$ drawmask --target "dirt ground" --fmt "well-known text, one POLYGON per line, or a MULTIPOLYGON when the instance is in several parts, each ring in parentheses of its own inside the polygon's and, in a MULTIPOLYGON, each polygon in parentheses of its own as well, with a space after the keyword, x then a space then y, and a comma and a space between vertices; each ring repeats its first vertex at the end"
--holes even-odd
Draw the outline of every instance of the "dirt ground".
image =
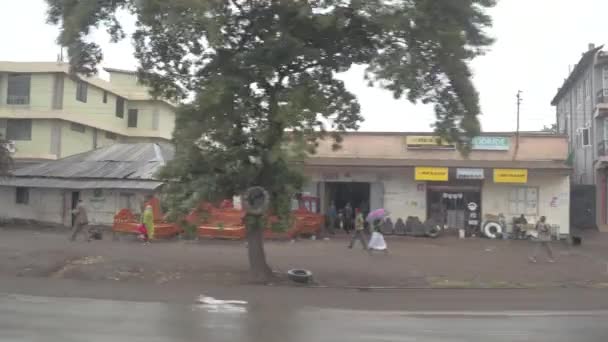
MULTIPOLYGON (((573 247, 563 243, 554 243, 557 260, 556 264, 549 264, 541 257, 538 264, 530 264, 527 258, 533 246, 531 242, 478 239, 461 240, 448 236, 434 239, 387 236, 390 253, 369 255, 357 244, 353 250, 347 248, 348 236, 339 236, 329 240, 267 241, 266 248, 268 260, 274 270, 283 274, 290 268, 305 268, 313 271, 316 285, 336 287, 365 287, 369 286, 408 287, 500 288, 527 287, 584 287, 601 288, 608 287, 608 234, 585 234, 582 246, 573 247)), ((145 245, 127 238, 115 241, 106 233, 104 240, 88 243, 81 240, 73 243, 68 242, 68 230, 42 230, 35 227, 3 227, 0 231, 0 276, 34 277, 132 283, 177 284, 239 285, 247 282, 247 270, 246 243, 230 241, 163 241, 145 245)))

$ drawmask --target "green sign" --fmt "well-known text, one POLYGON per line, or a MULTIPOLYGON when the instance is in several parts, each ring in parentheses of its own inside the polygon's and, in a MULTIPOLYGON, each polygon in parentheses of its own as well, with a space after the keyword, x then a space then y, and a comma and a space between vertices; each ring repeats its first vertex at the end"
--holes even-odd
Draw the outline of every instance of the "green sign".
POLYGON ((472 150, 481 150, 502 151, 509 151, 509 141, 510 141, 508 137, 484 136, 479 136, 474 138, 473 137, 472 146, 472 150))

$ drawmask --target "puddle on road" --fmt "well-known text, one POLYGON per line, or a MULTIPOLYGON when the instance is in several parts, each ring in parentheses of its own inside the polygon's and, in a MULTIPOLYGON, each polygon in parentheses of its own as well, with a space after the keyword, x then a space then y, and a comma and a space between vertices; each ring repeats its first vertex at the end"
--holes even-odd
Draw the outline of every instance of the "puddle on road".
POLYGON ((200 295, 197 300, 197 305, 196 303, 195 308, 202 309, 208 312, 217 313, 247 313, 247 302, 240 300, 223 300, 208 296, 200 295))

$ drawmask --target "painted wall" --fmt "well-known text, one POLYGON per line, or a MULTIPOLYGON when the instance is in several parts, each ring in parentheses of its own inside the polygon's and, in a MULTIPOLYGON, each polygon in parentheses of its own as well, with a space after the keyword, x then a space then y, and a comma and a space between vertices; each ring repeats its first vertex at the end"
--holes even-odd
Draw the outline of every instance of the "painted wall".
POLYGON ((85 127, 85 132, 83 133, 76 131, 71 130, 71 123, 63 121, 62 123, 61 134, 61 157, 65 157, 84 152, 89 151, 93 149, 93 129, 90 127, 85 127))
POLYGON ((530 172, 527 184, 496 184, 489 180, 485 181, 482 188, 482 215, 503 213, 509 222, 513 216, 518 216, 522 213, 510 213, 509 199, 510 191, 515 187, 538 187, 538 216, 527 216, 528 222, 535 222, 541 216, 547 216, 547 223, 560 225, 560 230, 561 234, 568 234, 570 231, 569 221, 570 223, 570 181, 569 176, 556 174, 536 172, 530 172))
POLYGON ((152 194, 151 192, 139 191, 104 189, 100 189, 100 191, 88 190, 81 191, 80 195, 83 200, 88 211, 89 220, 91 224, 100 225, 112 225, 114 216, 119 210, 126 206, 125 198, 130 196, 131 209, 136 213, 140 212, 140 206, 144 203, 146 195, 152 194))
MULTIPOLYGON (((104 89, 100 88, 102 83, 114 87, 114 85, 99 79, 91 82, 100 86, 89 83, 87 91, 87 103, 76 100, 77 82, 66 75, 62 74, 64 78, 63 101, 62 109, 52 109, 55 73, 33 73, 31 77, 30 105, 6 105, 6 93, 7 73, 0 73, 0 118, 27 118, 35 120, 63 120, 82 124, 104 130, 108 130, 123 136, 132 136, 135 140, 147 138, 156 138, 171 139, 175 117, 174 108, 163 102, 153 100, 131 101, 125 100, 125 107, 123 119, 116 117, 116 105, 117 95, 111 92, 107 92, 107 103, 103 102, 104 89), (135 108, 139 110, 137 128, 127 128, 128 108, 135 108)), ((125 92, 125 97, 132 93, 140 96, 146 89, 131 81, 129 77, 120 75, 114 78, 119 84, 118 88, 125 92)), ((37 140, 30 143, 23 143, 23 149, 32 152, 38 153, 38 155, 27 155, 28 158, 49 158, 48 152, 36 150, 32 145, 38 145, 37 140)), ((44 139, 42 143, 48 147, 48 139, 44 139)), ((68 151, 66 156, 75 152, 68 151)), ((82 151, 76 147, 76 152, 82 151)), ((104 145, 110 142, 104 141, 104 145)))
POLYGON ((103 103, 103 98, 104 90, 89 84, 87 92, 87 103, 76 100, 76 96, 77 82, 66 76, 65 80, 64 95, 64 112, 75 115, 86 116, 86 122, 95 127, 99 124, 110 124, 119 127, 126 127, 127 100, 125 103, 124 117, 120 118, 116 116, 116 106, 117 96, 111 92, 107 92, 107 103, 103 103))
POLYGON ((164 103, 160 103, 159 110, 159 130, 160 136, 166 139, 172 139, 173 135, 173 132, 175 128, 175 123, 176 115, 174 109, 168 105, 164 103))
POLYGON ((64 208, 63 193, 61 190, 31 188, 29 194, 29 204, 16 204, 16 188, 12 187, 0 187, 0 218, 5 219, 21 219, 34 220, 44 222, 61 224, 63 221, 64 208))
MULTIPOLYGON (((29 199, 29 204, 16 204, 16 187, 0 187, 0 219, 20 219, 35 220, 41 222, 71 226, 71 190, 30 188, 29 199)), ((111 226, 116 212, 126 206, 126 198, 129 197, 132 208, 136 214, 140 212, 139 207, 151 192, 143 191, 115 190, 102 189, 101 193, 90 190, 79 191, 86 207, 90 224, 111 226)))
POLYGON ((6 103, 7 91, 7 73, 0 73, 0 106, 15 108, 20 108, 34 110, 50 110, 52 107, 54 76, 52 73, 36 73, 31 75, 30 86, 30 103, 27 105, 10 105, 6 103))
MULTIPOLYGON (((407 149, 406 144, 407 133, 369 133, 343 134, 342 148, 336 151, 332 149, 333 140, 329 139, 319 141, 319 146, 316 154, 310 157, 357 158, 385 158, 447 160, 464 160, 463 156, 456 150, 407 149)), ((530 160, 566 160, 568 153, 568 144, 567 137, 562 135, 531 135, 521 134, 517 160, 523 161, 530 160)), ((501 136, 510 137, 510 149, 506 151, 472 151, 469 156, 469 160, 500 160, 509 161, 513 160, 514 150, 514 136, 508 132, 501 136)), ((422 135, 415 133, 411 135, 422 135)))
MULTIPOLYGON (((320 183, 321 192, 315 193, 314 187, 306 187, 308 191, 322 198, 321 207, 324 213, 329 203, 324 199, 323 182, 348 182, 352 181, 378 183, 383 184, 383 207, 389 211, 394 222, 399 218, 405 219, 409 216, 418 216, 423 222, 427 217, 427 203, 426 192, 427 183, 415 181, 414 168, 391 169, 369 168, 307 168, 306 173, 310 180, 311 184, 320 183)), ((568 175, 551 172, 530 171, 527 184, 495 184, 491 178, 483 182, 482 189, 482 215, 503 213, 509 219, 522 213, 510 213, 509 191, 516 187, 538 187, 538 215, 528 217, 529 222, 534 222, 541 216, 546 216, 549 223, 560 225, 560 231, 563 235, 569 233, 570 180, 568 175)), ((491 173, 485 173, 491 177, 491 173)))
POLYGON ((426 189, 423 182, 415 182, 414 177, 414 172, 413 168, 393 170, 374 168, 317 168, 305 170, 312 184, 320 183, 319 192, 315 192, 314 187, 306 187, 307 191, 320 197, 322 212, 325 212, 329 204, 324 197, 324 182, 367 182, 371 184, 372 188, 370 192, 370 204, 374 210, 380 204, 391 213, 394 222, 399 218, 405 219, 409 216, 417 216, 423 221, 426 217, 426 189))
POLYGON ((32 125, 31 140, 27 141, 15 141, 16 151, 14 158, 48 158, 52 159, 56 158, 56 155, 51 154, 50 144, 51 140, 52 120, 32 120, 32 125))

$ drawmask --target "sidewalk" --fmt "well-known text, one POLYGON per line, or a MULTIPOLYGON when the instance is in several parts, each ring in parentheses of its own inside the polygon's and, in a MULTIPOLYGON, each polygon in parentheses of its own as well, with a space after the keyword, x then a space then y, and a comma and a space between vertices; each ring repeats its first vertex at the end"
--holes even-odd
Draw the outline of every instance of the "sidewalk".
MULTIPOLYGON (((546 263, 541 257, 538 264, 530 264, 527 259, 532 247, 531 242, 478 239, 460 240, 454 237, 443 237, 436 239, 401 237, 386 237, 390 250, 389 255, 377 254, 370 256, 357 245, 351 250, 347 248, 348 237, 344 236, 328 240, 286 242, 270 241, 266 243, 267 259, 272 268, 283 273, 291 268, 306 268, 313 272, 316 283, 323 286, 342 287, 453 287, 457 288, 550 287, 608 287, 608 234, 584 238, 582 247, 573 247, 557 242, 554 247, 558 258, 555 264, 546 263)), ((0 230, 0 275, 97 281, 144 282, 166 285, 175 285, 193 283, 220 285, 238 285, 246 282, 248 266, 245 242, 224 241, 173 241, 153 243, 149 245, 125 241, 116 242, 106 235, 105 240, 88 243, 80 241, 73 243, 68 242, 68 232, 41 231, 14 228, 0 230)))

